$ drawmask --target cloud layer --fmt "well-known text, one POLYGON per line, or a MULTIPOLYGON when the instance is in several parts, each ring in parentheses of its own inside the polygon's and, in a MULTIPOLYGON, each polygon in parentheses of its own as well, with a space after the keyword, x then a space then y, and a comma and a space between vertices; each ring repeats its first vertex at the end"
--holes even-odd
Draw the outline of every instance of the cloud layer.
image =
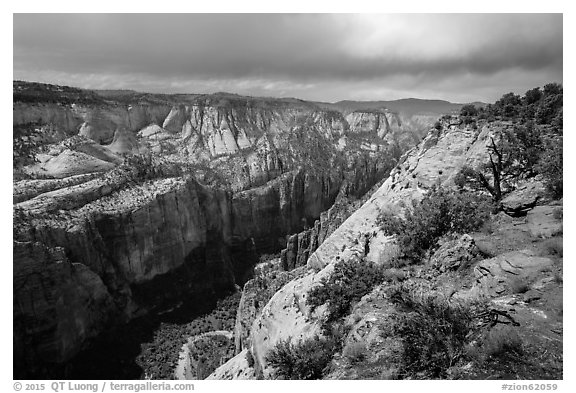
POLYGON ((454 101, 493 100, 508 91, 524 92, 528 88, 552 81, 562 81, 562 14, 338 14, 334 15, 304 14, 15 14, 14 19, 14 78, 67 84, 91 88, 122 88, 160 92, 203 92, 226 91, 255 95, 292 96, 308 99, 331 101, 342 99, 391 99, 411 96, 448 99, 454 101))

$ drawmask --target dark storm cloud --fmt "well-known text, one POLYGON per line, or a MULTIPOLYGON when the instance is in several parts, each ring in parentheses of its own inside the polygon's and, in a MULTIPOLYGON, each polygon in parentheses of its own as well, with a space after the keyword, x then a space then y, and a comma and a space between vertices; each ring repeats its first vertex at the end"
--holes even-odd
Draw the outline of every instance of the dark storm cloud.
POLYGON ((401 81, 403 87, 412 86, 415 93, 443 80, 468 80, 471 75, 485 81, 479 87, 511 73, 531 86, 543 83, 543 78, 562 79, 562 16, 556 14, 390 15, 180 14, 100 15, 81 14, 18 15, 14 15, 14 77, 36 74, 48 78, 84 79, 96 87, 150 88, 154 90, 175 91, 182 87, 208 90, 222 87, 241 92, 267 92, 271 95, 297 93, 306 98, 331 99, 340 95, 332 84, 346 86, 343 92, 375 82, 395 86, 401 81), (324 97, 320 88, 333 91, 324 97))

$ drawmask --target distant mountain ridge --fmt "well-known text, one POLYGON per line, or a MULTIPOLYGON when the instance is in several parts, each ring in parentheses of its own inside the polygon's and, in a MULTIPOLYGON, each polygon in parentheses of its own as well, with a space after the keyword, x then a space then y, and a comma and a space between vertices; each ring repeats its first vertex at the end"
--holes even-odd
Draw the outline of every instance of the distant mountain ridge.
MULTIPOLYGON (((457 114, 464 104, 460 103, 453 103, 443 100, 435 100, 412 98, 405 99, 373 101, 359 101, 345 100, 334 103, 329 103, 315 102, 315 104, 326 109, 333 109, 345 113, 349 113, 360 110, 364 111, 369 110, 380 110, 387 109, 393 112, 400 113, 410 116, 421 114, 433 115, 453 114, 457 114)), ((478 101, 473 103, 476 106, 485 106, 486 104, 478 101)))
MULTIPOLYGON (((268 102, 307 105, 313 105, 325 110, 335 110, 345 115, 357 111, 368 111, 372 110, 381 111, 386 109, 392 112, 401 113, 407 116, 420 115, 433 115, 454 114, 458 113, 464 104, 440 100, 409 98, 394 100, 384 100, 362 101, 345 100, 332 103, 316 101, 311 101, 295 98, 257 97, 247 96, 226 92, 221 92, 204 94, 190 93, 176 93, 172 94, 162 93, 149 93, 126 89, 87 89, 34 82, 20 81, 14 80, 13 85, 13 102, 50 101, 63 102, 72 101, 83 101, 94 103, 109 101, 124 102, 147 101, 172 103, 184 101, 190 101, 209 100, 213 102, 219 100, 225 100, 248 99, 254 102, 268 102)), ((472 102, 476 106, 486 106, 485 102, 472 102)))

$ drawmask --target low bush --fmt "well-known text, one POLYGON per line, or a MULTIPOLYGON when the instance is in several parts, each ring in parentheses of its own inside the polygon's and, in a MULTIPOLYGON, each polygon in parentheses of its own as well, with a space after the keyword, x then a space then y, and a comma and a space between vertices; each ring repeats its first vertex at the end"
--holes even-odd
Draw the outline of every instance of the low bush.
POLYGON ((502 357, 508 354, 513 354, 518 356, 523 354, 523 344, 522 340, 516 331, 512 328, 503 328, 499 329, 494 329, 489 332, 482 342, 483 352, 487 358, 497 358, 502 357))
POLYGON ((561 271, 557 270, 558 271, 555 271, 553 276, 554 282, 558 284, 562 284, 563 282, 563 275, 561 271))
POLYGON ((347 357, 350 361, 354 363, 364 361, 367 356, 367 351, 366 345, 362 340, 357 342, 353 342, 346 345, 343 350, 343 356, 347 357))
POLYGON ((563 207, 558 207, 553 210, 553 218, 557 219, 558 220, 562 220, 563 218, 563 207))
POLYGON ((319 285, 308 292, 307 304, 311 307, 312 311, 320 305, 327 304, 327 308, 328 314, 324 322, 325 327, 347 315, 349 313, 353 303, 358 301, 365 295, 372 291, 373 288, 384 281, 386 277, 385 270, 381 267, 370 261, 365 260, 352 259, 345 261, 340 261, 335 266, 334 271, 328 279, 323 279, 319 285))
POLYGON ((379 221, 380 226, 387 235, 397 235, 399 244, 404 258, 415 260, 421 259, 427 251, 432 249, 440 238, 450 233, 462 234, 480 228, 489 217, 492 208, 489 198, 472 192, 450 190, 440 187, 432 189, 419 203, 413 203, 413 209, 407 211, 404 220, 389 213, 380 214, 379 221))
POLYGON ((248 365, 250 367, 254 367, 255 362, 254 358, 250 349, 248 349, 248 350, 245 357, 248 365))
POLYGON ((403 337, 402 373, 405 377, 417 375, 426 378, 443 378, 450 367, 454 366, 463 355, 467 337, 473 326, 473 314, 470 305, 454 302, 450 302, 443 297, 427 294, 417 295, 415 291, 400 285, 389 288, 390 299, 406 312, 398 314, 395 329, 397 334, 403 337))
POLYGON ((462 106, 460 114, 462 116, 476 116, 478 113, 478 108, 477 108, 472 104, 467 104, 462 106))
POLYGON ((544 148, 540 156, 540 160, 536 166, 537 171, 544 177, 545 184, 548 190, 555 199, 559 199, 563 197, 563 141, 561 136, 546 138, 544 148))
POLYGON ((556 255, 560 257, 563 257, 563 238, 561 237, 556 237, 547 240, 544 245, 547 253, 552 255, 556 255))
POLYGON ((279 341, 266 357, 267 363, 275 369, 276 375, 281 379, 302 380, 321 379, 324 369, 327 367, 338 348, 338 342, 333 338, 321 338, 316 336, 313 338, 293 344, 290 338, 279 341))

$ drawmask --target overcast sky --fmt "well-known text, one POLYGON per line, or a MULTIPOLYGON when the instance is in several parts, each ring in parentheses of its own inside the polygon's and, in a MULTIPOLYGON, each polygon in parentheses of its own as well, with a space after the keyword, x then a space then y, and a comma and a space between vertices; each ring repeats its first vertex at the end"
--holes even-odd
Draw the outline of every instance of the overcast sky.
POLYGON ((411 97, 445 99, 454 102, 493 101, 508 91, 520 92, 553 81, 562 82, 562 14, 309 14, 303 15, 277 14, 14 14, 14 79, 18 79, 101 89, 132 89, 140 91, 175 93, 202 93, 222 91, 261 96, 287 96, 321 101, 398 99, 411 97))

